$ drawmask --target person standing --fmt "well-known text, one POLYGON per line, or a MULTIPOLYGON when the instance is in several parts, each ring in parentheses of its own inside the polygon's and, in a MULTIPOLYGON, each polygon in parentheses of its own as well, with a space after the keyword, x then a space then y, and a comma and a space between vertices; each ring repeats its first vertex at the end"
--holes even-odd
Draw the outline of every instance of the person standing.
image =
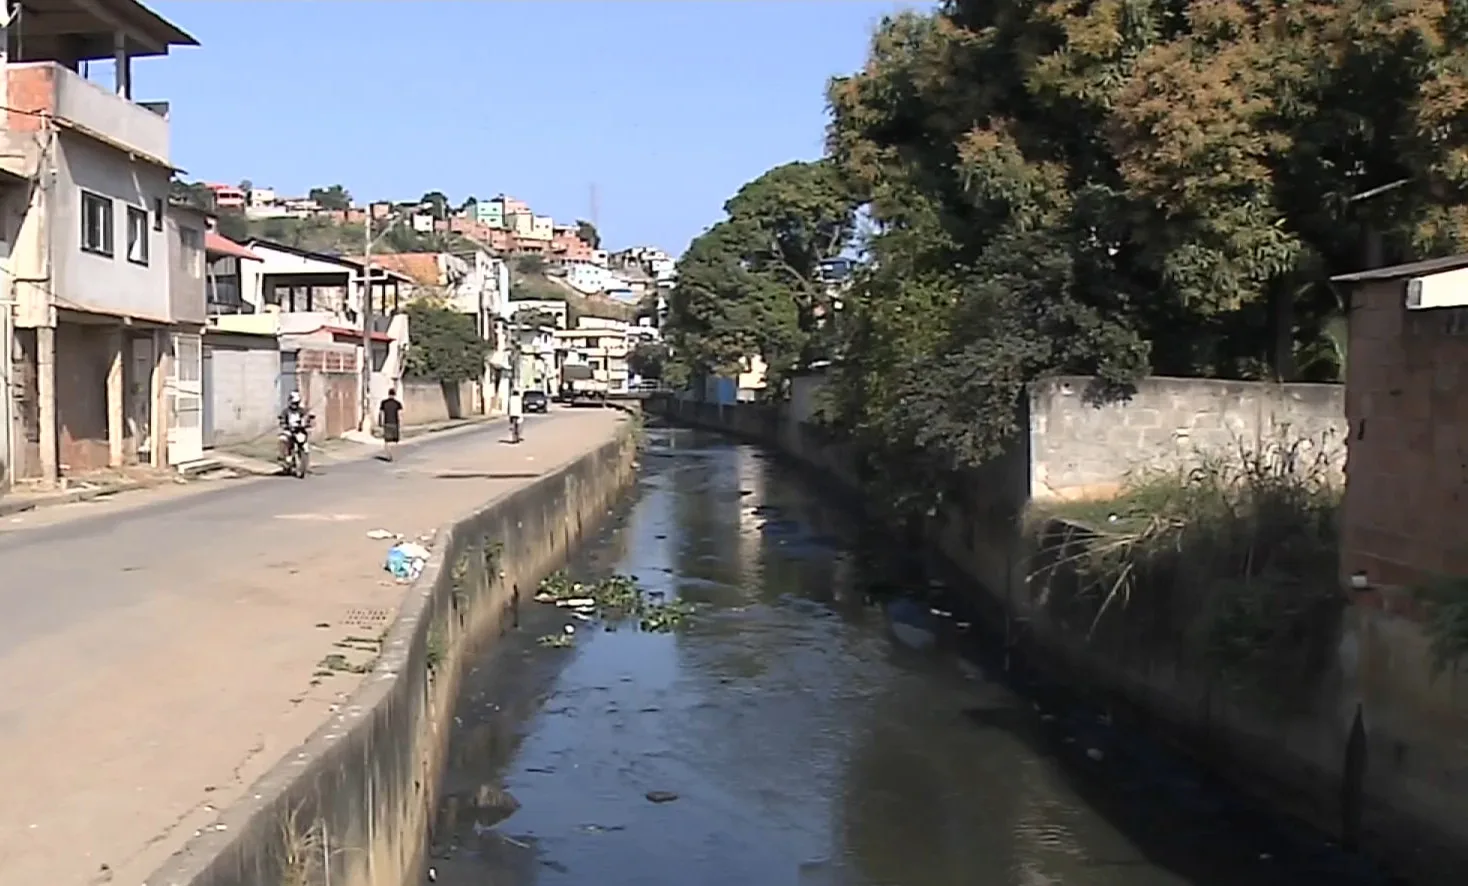
POLYGON ((509 398, 508 409, 508 415, 510 423, 512 443, 519 443, 522 438, 523 408, 523 396, 518 390, 512 390, 509 398))
POLYGON ((379 407, 378 420, 381 428, 384 445, 384 455, 387 461, 394 461, 394 451, 401 438, 401 417, 403 406, 396 396, 395 388, 389 390, 387 396, 381 403, 379 407))

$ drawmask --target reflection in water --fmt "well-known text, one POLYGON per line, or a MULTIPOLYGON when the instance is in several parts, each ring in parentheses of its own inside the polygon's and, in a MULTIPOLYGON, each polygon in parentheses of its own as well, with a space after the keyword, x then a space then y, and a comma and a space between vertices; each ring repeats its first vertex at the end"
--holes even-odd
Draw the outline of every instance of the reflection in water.
POLYGON ((816 499, 795 472, 754 449, 686 431, 652 431, 637 499, 574 567, 585 574, 632 573, 647 587, 709 604, 697 621, 676 636, 583 630, 571 650, 540 649, 533 638, 562 628, 564 612, 532 606, 521 631, 497 643, 466 678, 433 843, 437 882, 453 884, 831 884, 835 886, 1209 886, 1374 883, 1307 836, 1288 842, 1139 740, 1114 736, 1079 708, 1047 711, 957 659, 954 632, 944 629, 936 648, 917 651, 894 643, 881 607, 868 600, 874 587, 928 587, 925 577, 869 530, 816 499), (672 792, 676 801, 650 803, 649 792, 672 792))

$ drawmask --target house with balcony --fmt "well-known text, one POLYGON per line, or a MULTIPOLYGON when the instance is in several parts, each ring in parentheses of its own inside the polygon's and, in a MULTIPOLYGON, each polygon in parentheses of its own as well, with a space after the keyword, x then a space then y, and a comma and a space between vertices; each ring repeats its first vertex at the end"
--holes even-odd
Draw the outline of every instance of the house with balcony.
POLYGON ((363 395, 360 387, 364 305, 371 308, 370 332, 366 337, 373 366, 365 402, 376 402, 401 381, 409 336, 408 317, 401 311, 414 282, 409 276, 374 263, 369 276, 363 261, 304 250, 260 238, 234 245, 248 251, 257 260, 236 262, 238 299, 237 310, 210 315, 211 328, 226 332, 276 336, 281 340, 281 375, 293 375, 301 362, 332 366, 331 373, 340 376, 321 389, 321 398, 331 400, 325 432, 330 436, 361 424, 363 395), (355 353, 347 367, 341 354, 355 353), (348 384, 354 388, 349 398, 344 389, 348 384))
POLYGON ((594 379, 607 383, 608 393, 614 396, 629 393, 629 357, 633 342, 626 324, 620 321, 601 318, 581 318, 579 328, 558 330, 555 335, 559 363, 577 363, 586 365, 591 369, 594 379))
POLYGON ((0 271, 5 274, 0 333, 5 349, 0 461, 5 481, 24 479, 55 485, 63 475, 143 463, 159 466, 186 461, 197 448, 202 307, 173 298, 173 269, 196 269, 201 263, 202 219, 171 213, 168 203, 172 164, 168 105, 133 100, 132 60, 167 55, 172 47, 198 45, 190 35, 133 0, 25 0, 20 15, 0 30, 10 49, 3 66, 4 101, 0 103, 0 225, 0 271), (109 60, 115 73, 110 85, 92 82, 79 73, 85 62, 109 60))

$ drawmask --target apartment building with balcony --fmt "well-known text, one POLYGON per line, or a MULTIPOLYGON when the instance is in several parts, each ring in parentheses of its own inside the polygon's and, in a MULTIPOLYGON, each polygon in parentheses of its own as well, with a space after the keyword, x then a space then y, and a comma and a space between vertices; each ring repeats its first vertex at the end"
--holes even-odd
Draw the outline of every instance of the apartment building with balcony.
POLYGON ((171 211, 168 201, 172 164, 168 105, 133 100, 132 63, 135 58, 167 55, 172 47, 198 45, 192 37, 134 0, 25 0, 0 35, 8 49, 0 79, 5 92, 0 120, 0 280, 0 335, 4 414, 0 416, 0 477, 57 483, 62 475, 141 462, 159 466, 187 462, 198 455, 203 287, 172 287, 174 276, 202 263, 203 220, 195 214, 171 211), (79 74, 84 62, 110 60, 116 72, 110 89, 79 74))

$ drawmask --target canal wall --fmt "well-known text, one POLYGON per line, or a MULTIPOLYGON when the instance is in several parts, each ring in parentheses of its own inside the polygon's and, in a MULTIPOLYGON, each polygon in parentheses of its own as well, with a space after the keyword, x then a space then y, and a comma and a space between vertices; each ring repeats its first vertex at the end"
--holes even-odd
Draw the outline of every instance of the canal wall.
POLYGON ((415 886, 422 881, 427 833, 451 726, 462 666, 517 621, 520 602, 533 596, 539 579, 558 567, 584 534, 591 532, 636 477, 637 423, 628 420, 611 441, 439 530, 430 561, 407 594, 371 671, 338 713, 262 779, 210 829, 200 834, 147 881, 152 886, 415 886))
MULTIPOLYGON (((999 617, 1031 660, 1114 706, 1119 715, 1149 721, 1183 748, 1249 791, 1378 856, 1421 883, 1448 882, 1468 846, 1468 764, 1460 751, 1468 742, 1468 675, 1431 673, 1430 643, 1417 623, 1379 607, 1350 605, 1346 598, 1293 642, 1313 650, 1307 674, 1280 673, 1279 678, 1300 689, 1282 704, 1267 704, 1236 691, 1219 673, 1199 666, 1195 637, 1179 636, 1161 652, 1099 641, 1087 630, 1052 618, 1037 582, 1030 514, 1044 501, 1106 497, 1120 489, 1139 467, 1184 467, 1206 449, 1227 449, 1251 438, 1266 439, 1288 425, 1291 438, 1319 446, 1319 460, 1339 475, 1345 455, 1343 392, 1339 386, 1258 384, 1179 379, 1148 379, 1129 402, 1098 406, 1085 402, 1086 379, 1065 378, 1035 386, 1027 403, 1028 433, 1017 447, 952 484, 955 492, 924 529, 929 542, 985 591, 982 607, 999 617)), ((820 426, 819 380, 798 379, 790 402, 779 407, 753 404, 719 405, 663 398, 648 408, 679 422, 727 432, 773 446, 851 491, 860 488, 860 468, 849 445, 820 426)))

